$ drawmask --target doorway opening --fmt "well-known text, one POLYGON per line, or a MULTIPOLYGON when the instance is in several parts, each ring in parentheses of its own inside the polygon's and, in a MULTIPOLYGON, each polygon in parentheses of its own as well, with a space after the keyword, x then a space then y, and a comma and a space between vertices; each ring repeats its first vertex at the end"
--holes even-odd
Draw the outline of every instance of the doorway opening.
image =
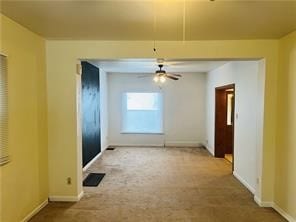
MULTIPOLYGON (((233 175, 251 191, 260 197, 261 179, 262 148, 263 118, 264 90, 265 64, 264 60, 256 61, 235 61, 225 60, 223 65, 215 68, 214 72, 208 72, 207 81, 207 91, 210 96, 207 112, 204 113, 209 113, 207 120, 208 130, 205 142, 205 147, 216 157, 232 159, 232 163, 227 164, 230 174, 232 166, 233 175), (224 118, 227 125, 227 116, 231 123, 228 128, 232 129, 232 142, 230 148, 230 152, 225 152, 225 148, 219 149, 217 138, 220 132, 225 134, 225 130, 218 130, 215 121, 218 121, 216 110, 215 97, 222 96, 220 92, 224 92, 224 101, 225 113, 224 118), (227 115, 227 103, 226 91, 230 94, 228 100, 233 102, 227 115), (232 78, 224 78, 224 72, 229 75, 229 69, 238 74, 230 76, 232 78), (246 142, 245 132, 249 133, 251 138, 246 142), (216 73, 223 75, 220 79, 214 78, 216 73), (249 107, 255 105, 256 109, 249 110, 244 107, 249 107), (259 88, 254 88, 257 84, 258 80, 259 88), (238 118, 247 115, 248 118, 238 118), (256 97, 256 101, 249 99, 256 97), (258 165, 254 164, 254 161, 258 161, 258 165), (234 133, 235 135, 235 146, 234 143, 234 133), (244 134, 240 133, 242 129, 244 134), (249 121, 252 119, 256 121, 249 121)), ((156 71, 154 67, 144 63, 154 62, 152 59, 79 59, 79 62, 86 61, 99 69, 100 87, 100 116, 101 152, 80 171, 78 175, 78 181, 81 181, 91 169, 86 171, 88 165, 90 166, 97 158, 101 156, 106 148, 111 145, 124 144, 123 136, 128 141, 137 144, 141 141, 153 141, 151 135, 149 140, 144 140, 144 134, 133 135, 129 134, 122 134, 116 124, 121 124, 121 116, 114 118, 115 115, 107 115, 114 110, 120 110, 122 104, 115 99, 109 99, 119 92, 125 92, 119 87, 126 86, 133 87, 131 92, 147 87, 147 81, 137 76, 156 71), (122 80, 114 82, 112 90, 116 87, 118 91, 110 90, 110 84, 114 75, 117 78, 125 78, 125 73, 134 78, 133 81, 127 81, 124 85, 122 80), (144 87, 135 88, 135 82, 141 81, 145 83, 144 87), (137 63, 137 68, 130 69, 129 63, 137 63), (147 71, 139 73, 139 67, 144 67, 147 71), (116 108, 111 101, 115 101, 119 108, 116 108), (124 66, 128 68, 125 72, 121 72, 124 66), (114 62, 119 63, 118 66, 114 66, 114 62), (118 129, 119 135, 116 138, 118 129), (114 138, 121 140, 112 140, 114 138)), ((82 96, 82 89, 78 89, 81 85, 82 75, 77 75, 77 97, 78 101, 77 113, 81 114, 82 106, 80 96, 82 96)), ((82 130, 81 124, 78 128, 77 140, 81 148, 82 130)), ((161 135, 153 136, 157 142, 161 135)), ((81 149, 79 149, 78 157, 82 156, 81 149)), ((77 158, 81 167, 81 158, 77 158)), ((199 60, 189 60, 192 64, 192 61, 198 62, 199 60)), ((182 84, 182 80, 176 83, 182 84)), ((81 123, 79 118, 77 123, 81 123)), ((184 63, 177 63, 180 64, 184 66, 184 63)), ((172 144, 176 144, 174 140, 172 144)), ((224 163, 228 163, 226 159, 224 163)))
POLYGON ((235 120, 234 116, 235 104, 235 84, 231 84, 223 86, 215 88, 215 157, 224 158, 232 164, 232 172, 234 169, 234 128, 235 120))

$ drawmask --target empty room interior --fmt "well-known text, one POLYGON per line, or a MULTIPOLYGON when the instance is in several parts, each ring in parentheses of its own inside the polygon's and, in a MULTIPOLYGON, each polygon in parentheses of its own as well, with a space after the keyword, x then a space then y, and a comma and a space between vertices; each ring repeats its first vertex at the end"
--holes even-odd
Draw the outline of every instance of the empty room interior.
POLYGON ((296 0, 267 0, 163 0, 55 1, 37 0, 31 1, 1 0, 0 5, 0 222, 23 222, 96 221, 101 222, 168 221, 217 222, 232 221, 265 222, 296 221, 296 85, 296 0))

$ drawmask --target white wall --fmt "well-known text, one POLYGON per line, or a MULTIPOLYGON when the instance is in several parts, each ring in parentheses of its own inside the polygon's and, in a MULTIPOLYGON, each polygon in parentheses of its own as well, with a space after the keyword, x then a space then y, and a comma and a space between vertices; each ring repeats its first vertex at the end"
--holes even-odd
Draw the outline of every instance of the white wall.
POLYGON ((257 99, 258 95, 258 72, 259 62, 255 61, 240 61, 236 62, 230 62, 208 73, 207 78, 207 102, 206 106, 207 110, 206 127, 207 149, 214 155, 215 105, 215 87, 221 86, 234 83, 235 85, 235 113, 236 117, 235 121, 234 138, 234 174, 254 193, 256 187, 257 169, 256 171, 257 162, 256 164, 257 148, 257 127, 258 101, 257 99))
POLYGON ((138 76, 144 74, 131 74, 114 73, 108 74, 109 114, 109 143, 112 145, 156 145, 161 146, 165 143, 166 145, 187 146, 196 146, 205 141, 205 109, 204 105, 205 101, 205 74, 201 73, 185 73, 179 81, 167 81, 161 89, 152 81, 152 78, 138 78, 138 76), (121 134, 121 106, 122 92, 133 92, 137 91, 141 92, 146 91, 162 91, 164 96, 164 135, 134 134, 121 134))
POLYGON ((101 69, 100 70, 100 113, 101 133, 101 151, 104 151, 108 146, 109 145, 108 140, 108 90, 107 75, 105 71, 101 69))

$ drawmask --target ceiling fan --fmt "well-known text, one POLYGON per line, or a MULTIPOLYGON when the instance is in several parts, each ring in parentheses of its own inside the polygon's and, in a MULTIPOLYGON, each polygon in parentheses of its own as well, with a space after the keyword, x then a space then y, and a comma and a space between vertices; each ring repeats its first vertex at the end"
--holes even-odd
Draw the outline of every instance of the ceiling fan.
POLYGON ((181 77, 183 76, 179 74, 168 73, 164 70, 161 68, 163 68, 163 64, 158 64, 159 70, 156 70, 153 80, 155 81, 153 82, 159 83, 157 82, 163 83, 167 80, 165 79, 179 80, 180 76, 181 77))

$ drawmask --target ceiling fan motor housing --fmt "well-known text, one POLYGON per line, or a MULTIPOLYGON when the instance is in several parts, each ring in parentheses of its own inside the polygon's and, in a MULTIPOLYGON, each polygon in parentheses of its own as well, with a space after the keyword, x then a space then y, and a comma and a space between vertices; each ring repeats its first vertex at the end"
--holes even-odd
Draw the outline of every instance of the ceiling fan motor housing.
POLYGON ((156 74, 165 74, 167 72, 163 70, 158 70, 157 69, 156 74))
POLYGON ((178 74, 167 74, 165 70, 162 70, 163 66, 163 64, 158 64, 159 70, 156 70, 155 73, 154 81, 158 82, 159 81, 159 77, 160 78, 164 79, 160 82, 164 82, 165 80, 165 77, 166 78, 174 80, 177 80, 182 76, 178 74))
POLYGON ((159 74, 164 74, 167 72, 164 70, 162 70, 163 66, 163 64, 159 64, 158 67, 159 65, 159 70, 155 70, 157 71, 154 73, 159 74))

